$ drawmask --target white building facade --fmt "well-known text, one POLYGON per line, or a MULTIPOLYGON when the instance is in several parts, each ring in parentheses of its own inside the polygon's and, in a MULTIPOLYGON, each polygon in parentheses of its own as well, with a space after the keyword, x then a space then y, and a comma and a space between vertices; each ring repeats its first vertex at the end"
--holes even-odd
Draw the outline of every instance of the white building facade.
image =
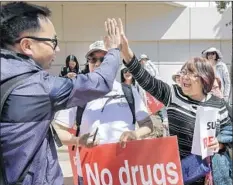
POLYGON ((225 63, 230 67, 232 52, 232 25, 226 25, 232 20, 232 11, 230 7, 221 15, 217 10, 214 2, 146 2, 140 1, 132 2, 128 1, 88 2, 37 2, 37 4, 48 6, 52 11, 52 20, 54 24, 60 41, 59 44, 61 50, 52 66, 50 72, 55 75, 59 74, 61 68, 65 63, 66 58, 69 54, 73 54, 78 58, 82 68, 86 61, 84 56, 88 50, 88 45, 97 40, 101 40, 104 35, 104 22, 107 18, 120 17, 123 21, 125 28, 126 34, 129 40, 131 47, 137 56, 143 53, 147 54, 158 66, 162 79, 170 84, 172 82, 171 75, 178 71, 183 63, 193 56, 201 56, 201 51, 209 47, 215 47, 221 50, 223 54, 225 63))

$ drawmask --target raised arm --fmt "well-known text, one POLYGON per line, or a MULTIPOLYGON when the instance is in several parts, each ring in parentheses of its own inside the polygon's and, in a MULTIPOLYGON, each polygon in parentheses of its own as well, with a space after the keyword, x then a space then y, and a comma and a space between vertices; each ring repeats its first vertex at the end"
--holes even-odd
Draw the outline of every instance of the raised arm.
POLYGON ((120 61, 120 53, 118 49, 111 49, 105 57, 104 61, 99 68, 97 68, 94 72, 86 74, 87 75, 81 74, 77 75, 75 78, 71 79, 67 78, 55 77, 50 77, 50 80, 52 80, 53 87, 50 93, 50 98, 52 103, 52 107, 56 110, 78 106, 82 106, 88 102, 98 98, 106 94, 111 91, 114 79, 117 73, 120 61))
POLYGON ((120 44, 120 39, 119 28, 118 28, 115 20, 113 18, 112 20, 108 19, 105 25, 108 36, 105 39, 105 45, 107 50, 108 48, 108 53, 105 55, 103 63, 93 72, 86 74, 78 74, 75 78, 71 79, 67 79, 58 77, 54 77, 48 76, 47 80, 50 91, 49 96, 52 103, 52 106, 55 111, 76 106, 81 106, 92 100, 99 98, 103 96, 112 90, 113 83, 117 73, 121 59, 120 58, 120 50, 119 52, 120 44))
POLYGON ((118 22, 121 38, 121 52, 124 60, 123 61, 126 66, 132 74, 140 86, 146 91, 147 91, 153 96, 165 105, 168 105, 171 95, 171 87, 166 83, 151 76, 140 64, 132 51, 129 46, 128 41, 125 35, 122 22, 119 18, 118 22))
POLYGON ((118 49, 111 49, 105 57, 104 61, 99 68, 98 68, 93 72, 89 73, 85 75, 81 74, 77 75, 77 77, 73 79, 72 78, 73 87, 67 103, 67 107, 70 107, 79 105, 83 105, 90 101, 98 98, 105 95, 106 94, 112 90, 113 83, 117 73, 119 67, 120 59, 120 53, 118 49))
POLYGON ((133 75, 136 80, 143 89, 148 92, 157 99, 165 105, 167 105, 169 102, 171 94, 171 90, 170 86, 166 83, 156 78, 151 76, 141 65, 133 53, 129 53, 131 60, 127 60, 127 57, 124 57, 124 62, 126 66, 133 75))

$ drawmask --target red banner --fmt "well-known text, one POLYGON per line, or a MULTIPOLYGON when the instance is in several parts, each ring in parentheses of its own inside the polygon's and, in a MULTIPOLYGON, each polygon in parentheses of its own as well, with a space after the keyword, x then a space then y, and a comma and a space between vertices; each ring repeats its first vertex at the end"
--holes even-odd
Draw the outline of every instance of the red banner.
POLYGON ((179 155, 177 139, 175 136, 172 137, 140 140, 127 143, 126 148, 122 148, 119 144, 107 144, 98 146, 90 149, 84 148, 80 149, 80 152, 85 185, 158 185, 183 185, 182 172, 179 155))
POLYGON ((153 114, 159 111, 164 105, 150 94, 147 92, 146 93, 147 107, 149 112, 153 114))
MULTIPOLYGON (((76 153, 77 149, 75 145, 74 149, 73 146, 68 146, 68 148, 70 160, 71 165, 73 174, 73 181, 74 185, 78 185, 78 183, 77 178, 78 180, 77 173, 77 168, 76 157, 76 153)), ((76 130, 74 129, 69 129, 69 132, 73 134, 74 135, 76 135, 76 130)))

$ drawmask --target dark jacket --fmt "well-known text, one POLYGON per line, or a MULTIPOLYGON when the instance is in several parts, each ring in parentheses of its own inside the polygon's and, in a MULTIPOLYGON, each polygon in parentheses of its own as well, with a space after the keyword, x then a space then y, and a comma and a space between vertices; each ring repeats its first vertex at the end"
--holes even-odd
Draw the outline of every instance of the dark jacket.
POLYGON ((59 110, 76 106, 81 106, 90 101, 101 97, 110 92, 120 63, 120 53, 118 49, 111 49, 107 54, 103 63, 100 67, 93 72, 85 75, 81 74, 73 79, 63 78, 50 75, 39 67, 33 60, 7 50, 1 50, 1 83, 15 76, 32 71, 38 71, 26 80, 24 84, 17 87, 11 94, 5 104, 1 118, 0 131, 1 146, 3 150, 3 154, 7 178, 10 184, 15 182, 31 159, 33 159, 23 184, 32 185, 62 185, 63 181, 62 172, 58 162, 57 154, 54 142, 49 129, 50 124, 54 117, 55 112, 59 110))

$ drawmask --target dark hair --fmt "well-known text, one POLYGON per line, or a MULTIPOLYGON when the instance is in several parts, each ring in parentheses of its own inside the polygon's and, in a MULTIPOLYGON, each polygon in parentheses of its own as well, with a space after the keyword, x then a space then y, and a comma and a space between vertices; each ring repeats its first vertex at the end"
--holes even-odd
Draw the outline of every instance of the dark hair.
POLYGON ((79 67, 79 64, 77 59, 76 56, 72 55, 68 55, 66 59, 66 67, 69 67, 69 63, 70 61, 74 61, 76 64, 76 68, 79 67))
POLYGON ((15 44, 15 40, 19 38, 19 37, 23 32, 28 31, 33 33, 39 31, 41 27, 38 18, 45 18, 50 16, 51 15, 51 11, 46 7, 35 5, 24 2, 11 2, 1 6, 1 12, 1 48, 7 48, 7 45, 13 45, 15 44))
POLYGON ((74 70, 77 72, 75 73, 79 73, 79 64, 77 58, 73 55, 69 55, 68 57, 67 55, 66 62, 66 68, 69 68, 71 70, 69 67, 69 63, 70 61, 74 61, 76 64, 74 70))
MULTIPOLYGON (((125 68, 121 70, 121 83, 124 83, 125 81, 124 74, 126 70, 127 70, 129 69, 125 68)), ((132 79, 132 84, 135 85, 135 80, 133 76, 132 79)))
POLYGON ((90 72, 88 62, 87 60, 87 64, 86 62, 84 69, 80 72, 83 74, 86 74, 90 72))
POLYGON ((185 68, 190 72, 192 73, 196 73, 201 80, 201 82, 203 86, 203 93, 206 94, 210 92, 212 88, 215 79, 215 75, 214 70, 211 64, 207 59, 199 57, 196 57, 189 60, 183 65, 181 70, 183 70, 185 68))

